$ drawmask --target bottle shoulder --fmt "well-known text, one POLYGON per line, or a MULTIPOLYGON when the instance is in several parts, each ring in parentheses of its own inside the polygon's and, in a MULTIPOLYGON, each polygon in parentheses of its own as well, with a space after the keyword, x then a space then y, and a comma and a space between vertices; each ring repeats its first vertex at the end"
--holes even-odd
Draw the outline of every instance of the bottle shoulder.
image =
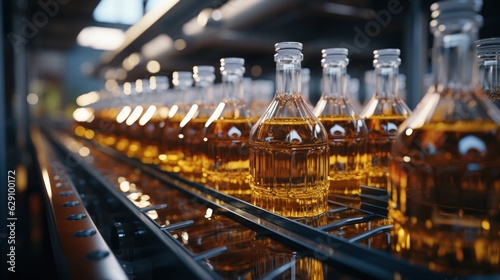
POLYGON ((440 91, 431 87, 416 107, 415 110, 405 123, 403 128, 419 128, 425 125, 447 125, 459 123, 463 126, 483 124, 494 124, 500 127, 500 110, 492 103, 488 99, 480 89, 469 91, 457 91, 448 89, 440 91))

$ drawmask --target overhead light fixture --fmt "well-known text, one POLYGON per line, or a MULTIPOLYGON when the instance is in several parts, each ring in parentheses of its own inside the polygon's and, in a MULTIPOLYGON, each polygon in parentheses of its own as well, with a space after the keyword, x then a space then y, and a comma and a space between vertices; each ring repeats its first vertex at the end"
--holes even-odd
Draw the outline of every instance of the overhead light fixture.
POLYGON ((141 52, 145 58, 156 58, 162 54, 162 53, 166 52, 172 48, 173 42, 172 38, 165 34, 160 34, 142 46, 141 51, 141 52))
MULTIPOLYGON (((197 17, 192 18, 192 19, 183 25, 182 29, 184 34, 190 36, 192 36, 202 32, 207 24, 208 24, 209 20, 213 20, 213 9, 208 8, 201 10, 197 17)), ((221 15, 219 10, 216 14, 217 19, 220 20, 221 15)))
POLYGON ((77 43, 82 46, 100 50, 115 50, 123 43, 125 39, 125 35, 124 31, 120 29, 103 27, 90 26, 82 29, 77 37, 77 43))

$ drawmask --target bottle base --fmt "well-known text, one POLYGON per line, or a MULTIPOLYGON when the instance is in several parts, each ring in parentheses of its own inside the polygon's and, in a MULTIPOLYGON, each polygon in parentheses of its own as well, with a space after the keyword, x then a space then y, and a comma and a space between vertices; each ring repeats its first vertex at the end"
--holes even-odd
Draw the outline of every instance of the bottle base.
POLYGON ((328 184, 324 187, 318 188, 313 192, 305 192, 295 191, 294 193, 288 192, 288 193, 262 189, 260 188, 252 188, 251 200, 254 205, 272 212, 279 215, 291 218, 298 218, 316 216, 325 213, 328 208, 328 184))

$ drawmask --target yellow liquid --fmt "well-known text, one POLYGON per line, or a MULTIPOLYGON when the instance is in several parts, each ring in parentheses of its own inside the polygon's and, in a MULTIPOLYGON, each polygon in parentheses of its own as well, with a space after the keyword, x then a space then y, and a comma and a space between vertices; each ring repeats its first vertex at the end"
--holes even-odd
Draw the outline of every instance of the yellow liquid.
POLYGON ((93 122, 93 129, 95 133, 97 142, 102 145, 110 147, 114 147, 116 143, 117 139, 117 128, 116 117, 119 112, 116 108, 111 108, 105 109, 100 113, 96 115, 96 119, 93 122))
POLYGON ((250 119, 220 119, 213 122, 207 130, 207 161, 204 167, 208 176, 209 186, 228 194, 250 194, 250 188, 248 184, 249 170, 249 148, 248 139, 252 124, 250 119))
POLYGON ((148 164, 159 164, 159 152, 160 136, 161 130, 160 124, 162 121, 162 119, 158 117, 154 117, 146 123, 142 128, 142 132, 141 145, 143 148, 141 154, 141 161, 148 164))
POLYGON ((129 142, 126 153, 128 157, 137 158, 142 152, 143 145, 142 147, 141 142, 143 135, 143 131, 142 127, 137 121, 128 127, 128 131, 127 131, 129 142))
POLYGON ((362 138, 357 131, 356 125, 351 118, 343 117, 319 117, 319 119, 324 126, 328 134, 330 155, 329 158, 329 166, 330 194, 359 194, 360 186, 365 180, 365 167, 367 159, 366 150, 366 139, 362 138))
POLYGON ((389 216, 394 224, 391 243, 392 249, 395 253, 408 259, 412 262, 425 266, 433 270, 454 274, 467 274, 500 273, 500 128, 492 122, 465 122, 428 124, 418 129, 407 129, 393 148, 393 158, 390 164, 391 180, 389 208, 389 216))
POLYGON ((374 115, 364 120, 368 128, 367 163, 367 167, 366 184, 369 186, 385 189, 387 188, 388 175, 388 164, 391 146, 394 141, 394 138, 400 125, 406 118, 403 116, 398 115, 394 116, 374 115))
POLYGON ((327 211, 328 190, 329 186, 328 175, 328 159, 329 153, 327 139, 320 141, 312 135, 310 126, 315 120, 306 120, 299 118, 280 118, 266 120, 260 125, 256 139, 264 139, 250 142, 250 185, 252 189, 252 201, 255 205, 284 216, 291 217, 302 217, 319 215, 327 211))
POLYGON ((129 126, 125 122, 120 123, 116 123, 116 140, 115 149, 116 149, 121 152, 125 152, 128 148, 129 142, 128 134, 128 130, 129 126))
POLYGON ((160 164, 160 168, 167 171, 180 173, 181 169, 179 165, 179 161, 183 160, 184 156, 180 143, 179 134, 179 125, 182 120, 184 116, 176 115, 171 118, 167 119, 159 124, 160 134, 159 156, 160 164))
POLYGON ((203 175, 203 163, 207 161, 206 156, 205 125, 209 117, 196 117, 190 120, 184 127, 180 128, 179 139, 180 149, 184 157, 179 161, 181 175, 191 180, 201 182, 205 182, 203 175))

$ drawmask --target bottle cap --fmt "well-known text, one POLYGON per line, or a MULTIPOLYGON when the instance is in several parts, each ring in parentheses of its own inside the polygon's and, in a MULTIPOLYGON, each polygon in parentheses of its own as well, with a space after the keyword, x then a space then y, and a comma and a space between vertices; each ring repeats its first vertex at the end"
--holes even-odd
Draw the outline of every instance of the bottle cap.
POLYGON ((344 48, 329 48, 327 49, 323 49, 322 52, 322 57, 324 57, 332 55, 340 55, 347 56, 348 54, 348 49, 344 48))
POLYGON ((203 65, 199 66, 194 66, 193 69, 193 77, 196 82, 197 82, 202 79, 204 80, 208 80, 212 81, 215 80, 215 76, 214 71, 215 73, 215 67, 207 65, 203 65))
POLYGON ((432 31, 444 31, 439 29, 435 29, 440 26, 439 21, 459 20, 470 19, 474 20, 478 25, 478 26, 482 26, 483 22, 483 17, 477 13, 482 9, 483 0, 450 0, 446 1, 442 1, 432 4, 430 8, 431 12, 431 17, 430 26, 432 31))
POLYGON ((399 58, 401 52, 399 49, 393 48, 389 48, 391 49, 382 49, 373 51, 374 57, 373 65, 376 66, 377 64, 386 63, 395 63, 400 66, 401 61, 400 56, 399 58))
POLYGON ((237 65, 243 66, 245 62, 246 61, 242 58, 234 57, 229 57, 227 58, 222 58, 220 59, 221 67, 223 67, 226 65, 234 64, 237 65))
POLYGON ((481 39, 476 41, 476 45, 478 49, 479 52, 484 51, 494 51, 499 52, 500 50, 500 38, 484 38, 486 39, 481 39))
POLYGON ((192 86, 193 82, 193 76, 192 72, 186 71, 174 71, 172 75, 172 83, 174 86, 175 87, 183 86, 188 87, 192 86))
POLYGON ((224 58, 220 59, 221 66, 220 69, 221 74, 227 74, 227 71, 229 71, 233 73, 233 74, 242 75, 244 74, 245 70, 244 64, 245 60, 243 58, 231 57, 227 57, 229 58, 224 58))
POLYGON ((275 51, 277 52, 281 50, 288 49, 295 49, 301 51, 302 51, 303 45, 302 43, 298 42, 281 42, 275 44, 275 51))
POLYGON ((303 59, 302 48, 303 47, 302 43, 298 42, 281 42, 275 44, 275 48, 276 52, 275 56, 275 61, 277 61, 281 59, 298 60, 302 61, 301 60, 303 59))
POLYGON ((348 52, 349 51, 345 48, 327 48, 329 49, 325 49, 321 50, 323 59, 321 61, 321 65, 324 66, 327 62, 328 64, 335 63, 344 63, 346 66, 349 62, 349 59, 347 58, 348 52))

